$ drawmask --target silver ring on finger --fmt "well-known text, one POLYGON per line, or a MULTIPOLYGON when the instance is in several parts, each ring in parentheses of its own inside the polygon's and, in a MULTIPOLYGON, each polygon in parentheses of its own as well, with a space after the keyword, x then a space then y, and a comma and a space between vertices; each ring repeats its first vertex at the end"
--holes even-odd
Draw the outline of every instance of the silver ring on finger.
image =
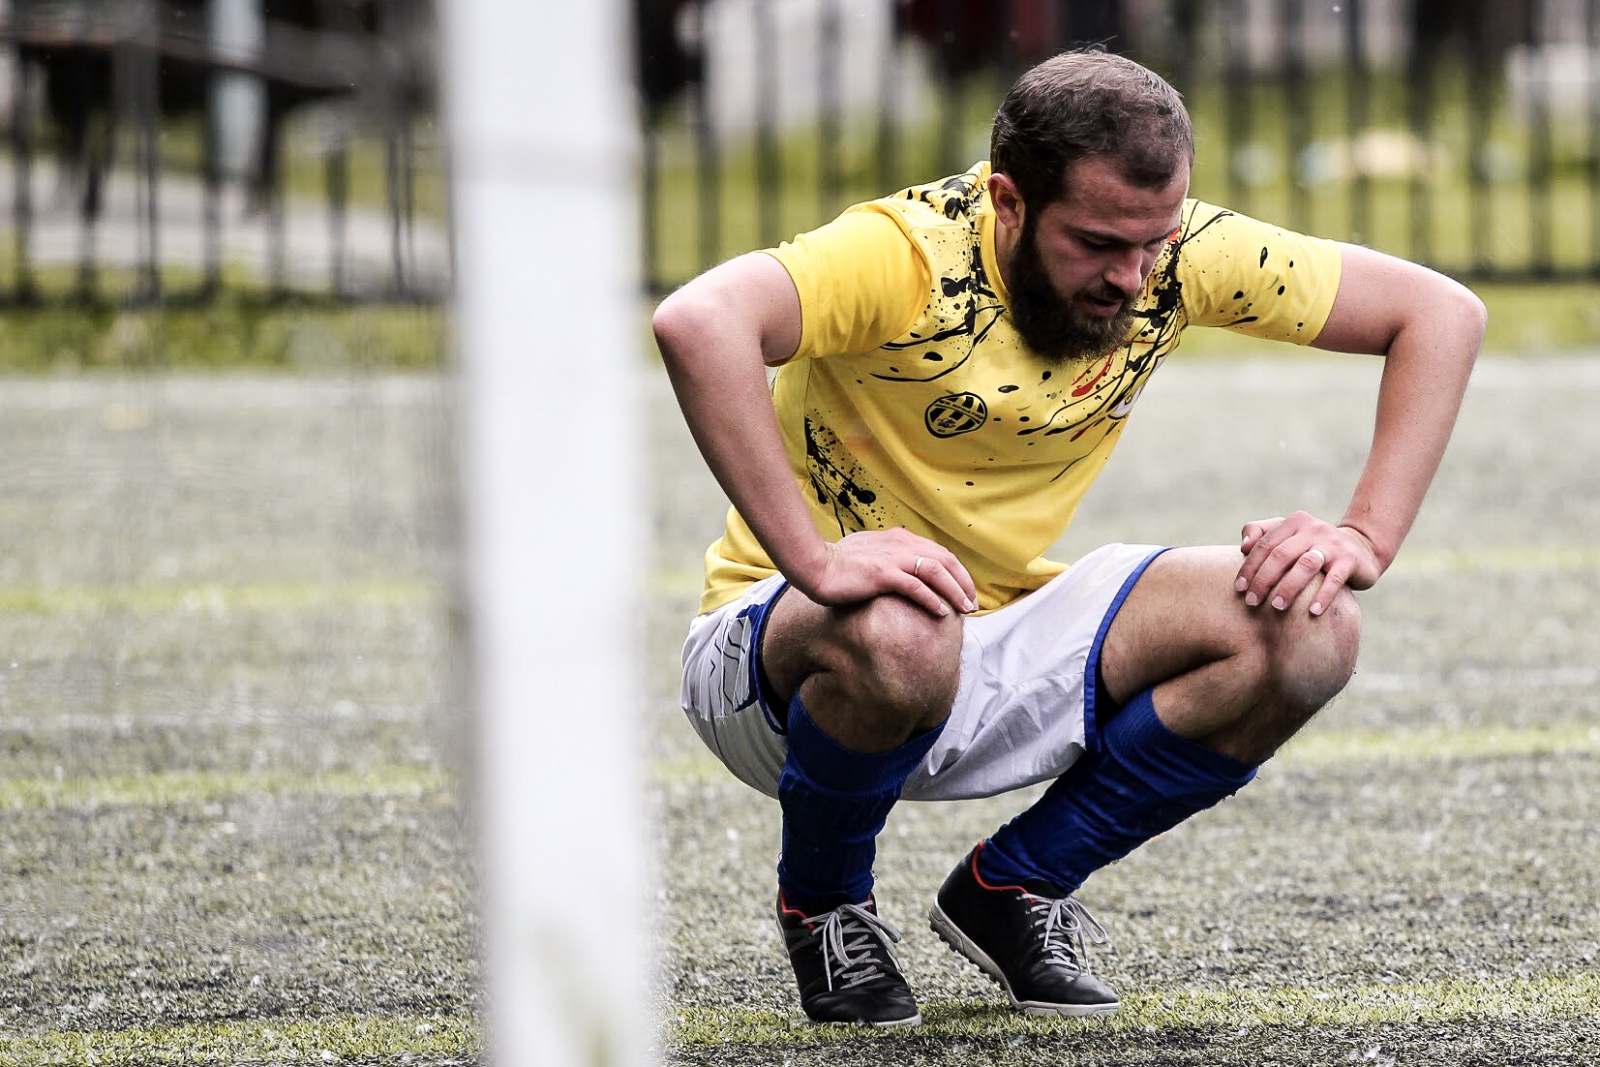
POLYGON ((1317 567, 1320 572, 1326 565, 1326 555, 1319 549, 1314 548, 1307 550, 1306 555, 1316 555, 1317 567))
POLYGON ((920 567, 924 561, 924 557, 918 556, 915 561, 912 574, 919 577, 920 567))

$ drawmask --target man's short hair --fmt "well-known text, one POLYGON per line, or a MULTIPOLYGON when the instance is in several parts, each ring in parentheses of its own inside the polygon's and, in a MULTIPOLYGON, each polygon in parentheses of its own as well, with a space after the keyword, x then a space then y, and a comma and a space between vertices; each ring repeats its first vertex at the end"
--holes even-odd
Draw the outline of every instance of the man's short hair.
POLYGON ((1118 162, 1127 181, 1144 188, 1164 188, 1193 160, 1194 142, 1189 117, 1179 92, 1157 74, 1132 60, 1095 47, 1061 53, 1030 69, 1017 80, 1000 106, 992 129, 990 161, 994 170, 1012 178, 1025 204, 1039 210, 1065 195, 1065 172, 1080 159, 1102 156, 1118 162))

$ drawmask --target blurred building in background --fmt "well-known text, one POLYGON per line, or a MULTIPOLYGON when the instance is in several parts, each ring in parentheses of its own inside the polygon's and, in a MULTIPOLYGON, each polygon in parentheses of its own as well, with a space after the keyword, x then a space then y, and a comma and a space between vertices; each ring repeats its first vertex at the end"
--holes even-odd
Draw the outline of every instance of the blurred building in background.
POLYGON ((0 247, 0 297, 13 304, 62 299, 146 302, 209 298, 227 289, 354 299, 434 299, 448 279, 441 168, 434 128, 436 53, 429 0, 0 0, 0 119, 7 136, 0 154, 0 184, 8 193, 6 239, 0 247))
MULTIPOLYGON (((1060 49, 1090 41, 1129 54, 1168 76, 1191 103, 1199 142, 1193 194, 1300 229, 1375 245, 1468 279, 1600 278, 1600 0, 921 0, 629 0, 643 148, 641 182, 647 288, 660 293, 720 259, 824 222, 847 204, 964 168, 986 156, 990 116, 1018 72, 1060 49)), ((437 54, 433 0, 0 0, 0 304, 71 300, 132 303, 211 298, 222 292, 358 300, 439 300, 449 289, 447 178, 436 115, 437 54)))
POLYGON ((818 224, 850 203, 964 168, 987 155, 988 122, 1004 91, 1023 68, 1063 48, 1093 41, 1149 64, 1183 90, 1194 114, 1199 144, 1193 194, 1302 229, 1371 244, 1477 280, 1600 277, 1600 0, 1061 0, 635 0, 644 121, 647 272, 653 289, 664 290, 723 257, 818 224))

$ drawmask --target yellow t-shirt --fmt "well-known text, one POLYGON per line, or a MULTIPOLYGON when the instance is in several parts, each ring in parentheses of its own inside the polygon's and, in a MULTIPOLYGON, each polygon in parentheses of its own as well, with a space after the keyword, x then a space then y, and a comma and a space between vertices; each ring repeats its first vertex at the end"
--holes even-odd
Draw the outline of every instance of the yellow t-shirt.
MULTIPOLYGON (((1160 255, 1138 299, 1130 339, 1088 365, 1054 367, 1025 347, 1011 324, 995 254, 994 217, 985 188, 990 166, 983 162, 963 174, 852 207, 834 221, 769 251, 794 278, 803 314, 799 351, 775 375, 773 398, 787 455, 821 536, 834 541, 854 531, 902 526, 950 548, 977 583, 980 610, 993 610, 1042 585, 1066 567, 1041 555, 1061 536, 1117 441, 1145 383, 1191 325, 1218 326, 1266 338, 1309 344, 1321 331, 1337 294, 1341 260, 1337 244, 1282 229, 1192 199, 1183 203, 1181 227, 1160 255)), ((741 516, 730 508, 724 535, 709 547, 702 612, 728 603, 775 568, 741 516)))

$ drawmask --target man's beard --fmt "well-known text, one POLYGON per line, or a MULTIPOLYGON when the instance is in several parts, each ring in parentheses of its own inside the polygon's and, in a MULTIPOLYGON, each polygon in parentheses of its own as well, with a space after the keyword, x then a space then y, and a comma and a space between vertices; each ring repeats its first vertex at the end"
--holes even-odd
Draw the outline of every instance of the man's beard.
POLYGON ((1134 296, 1106 287, 1093 291, 1084 290, 1063 297, 1052 284, 1039 253, 1032 216, 1025 219, 1011 262, 1008 283, 1009 309, 1013 325, 1028 347, 1057 367, 1073 363, 1086 363, 1125 343, 1134 320, 1134 296), (1086 294, 1124 302, 1117 314, 1105 318, 1093 316, 1078 308, 1078 298, 1086 294))

